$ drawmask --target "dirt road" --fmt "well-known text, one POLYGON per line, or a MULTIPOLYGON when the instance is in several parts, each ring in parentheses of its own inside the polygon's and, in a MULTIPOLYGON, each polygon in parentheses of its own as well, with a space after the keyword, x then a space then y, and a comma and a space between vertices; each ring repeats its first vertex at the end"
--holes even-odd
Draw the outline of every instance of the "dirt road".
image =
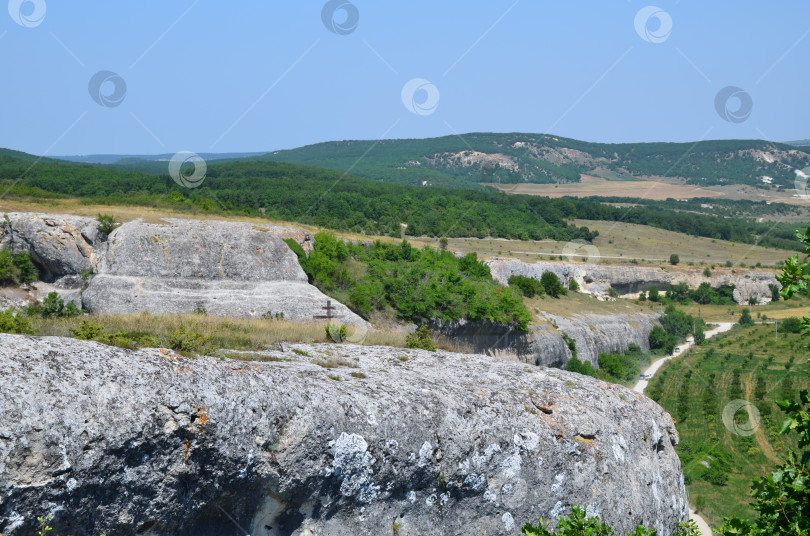
MULTIPOLYGON (((645 376, 653 377, 665 362, 679 356, 688 350, 694 343, 693 337, 689 337, 686 342, 678 346, 672 355, 660 358, 654 361, 642 374, 645 376)), ((712 531, 704 519, 695 511, 690 506, 690 519, 694 520, 703 536, 712 536, 712 531)), ((734 323, 719 323, 711 330, 705 332, 706 339, 710 338, 719 333, 725 332, 731 329, 734 323)), ((643 393, 648 384, 648 380, 644 379, 638 381, 633 390, 640 393, 643 393)))

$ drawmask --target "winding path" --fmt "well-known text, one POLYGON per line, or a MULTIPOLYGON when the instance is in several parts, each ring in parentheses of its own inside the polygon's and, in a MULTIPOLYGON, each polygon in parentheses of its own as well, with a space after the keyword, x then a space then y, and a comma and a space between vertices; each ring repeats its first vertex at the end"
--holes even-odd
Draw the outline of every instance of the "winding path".
MULTIPOLYGON (((653 361, 647 369, 643 373, 644 376, 653 377, 664 363, 686 352, 694 343, 694 339, 690 336, 685 343, 678 346, 676 350, 672 355, 663 357, 653 361)), ((712 532, 709 526, 703 518, 694 510, 690 506, 689 510, 690 518, 697 523, 699 529, 703 536, 712 536, 712 532)), ((711 330, 705 332, 706 339, 710 338, 719 333, 728 331, 733 327, 734 323, 719 323, 711 330)), ((638 381, 632 390, 642 394, 648 385, 648 380, 644 379, 638 381)))

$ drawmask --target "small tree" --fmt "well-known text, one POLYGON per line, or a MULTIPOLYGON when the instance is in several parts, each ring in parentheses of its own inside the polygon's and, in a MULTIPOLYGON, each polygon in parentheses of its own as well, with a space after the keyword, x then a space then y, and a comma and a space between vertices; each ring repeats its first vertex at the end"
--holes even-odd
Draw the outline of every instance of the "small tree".
POLYGON ((656 286, 652 286, 649 290, 649 300, 653 302, 659 302, 660 298, 659 291, 657 287, 656 286))
POLYGON ((748 309, 743 309, 740 317, 737 323, 742 326, 746 326, 753 325, 754 321, 748 309))
POLYGON ((663 350, 668 354, 672 353, 677 343, 675 336, 668 333, 660 326, 655 326, 651 331, 648 337, 650 348, 654 350, 659 349, 663 350))
POLYGON ((673 253, 673 254, 670 255, 670 261, 669 261, 671 265, 677 265, 680 261, 679 257, 678 255, 673 253))
POLYGON ((698 323, 695 327, 693 338, 694 338, 695 345, 699 346, 702 345, 705 340, 705 333, 702 325, 698 323))
POLYGON ((441 237, 439 241, 439 243, 440 249, 445 250, 447 249, 448 245, 448 239, 445 237, 441 237))

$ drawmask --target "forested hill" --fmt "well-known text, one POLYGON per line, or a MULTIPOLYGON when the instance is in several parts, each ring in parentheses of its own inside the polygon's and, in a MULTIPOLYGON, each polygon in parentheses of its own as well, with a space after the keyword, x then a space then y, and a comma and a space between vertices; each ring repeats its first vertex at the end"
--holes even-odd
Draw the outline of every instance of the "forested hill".
POLYGON ((774 185, 793 189, 795 170, 810 166, 810 148, 756 140, 713 140, 685 143, 634 143, 612 144, 591 143, 549 135, 511 133, 505 134, 473 133, 464 135, 425 139, 326 142, 290 150, 276 151, 250 160, 267 160, 311 165, 342 171, 349 169, 357 176, 405 184, 421 184, 426 181, 436 186, 479 188, 482 182, 514 183, 519 182, 546 183, 578 181, 582 173, 609 177, 662 176, 684 179, 697 185, 738 184, 765 187, 761 177, 772 177, 774 185))
POLYGON ((32 166, 30 160, 0 155, 0 191, 19 197, 76 197, 95 203, 165 207, 204 215, 229 214, 258 216, 374 235, 401 236, 402 224, 406 225, 406 234, 413 236, 453 237, 491 237, 517 239, 591 240, 597 233, 570 223, 574 218, 643 224, 692 235, 785 248, 796 248, 792 226, 761 224, 738 218, 679 212, 656 206, 617 207, 597 202, 564 198, 556 199, 460 189, 425 188, 374 181, 316 167, 270 162, 235 162, 209 165, 207 177, 199 188, 191 189, 180 186, 167 175, 148 174, 89 165, 42 160, 32 166))

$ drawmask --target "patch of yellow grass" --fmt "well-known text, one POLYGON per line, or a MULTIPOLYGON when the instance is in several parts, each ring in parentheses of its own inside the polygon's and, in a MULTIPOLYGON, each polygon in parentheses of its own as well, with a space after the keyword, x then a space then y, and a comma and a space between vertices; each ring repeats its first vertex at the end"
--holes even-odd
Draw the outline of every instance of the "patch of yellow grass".
MULTIPOLYGON (((183 331, 209 337, 214 345, 224 349, 253 351, 266 349, 279 342, 294 343, 319 343, 328 342, 323 323, 290 321, 258 318, 254 319, 231 318, 194 314, 189 315, 151 314, 94 315, 68 318, 35 318, 32 323, 37 335, 73 337, 73 330, 79 328, 83 320, 103 326, 103 334, 126 332, 132 337, 149 336, 162 340, 169 338, 176 332, 183 331)), ((387 346, 405 348, 405 330, 384 330, 378 329, 369 331, 358 344, 370 346, 387 346)), ((472 347, 447 337, 437 335, 433 338, 440 349, 462 353, 472 353, 472 347)))

